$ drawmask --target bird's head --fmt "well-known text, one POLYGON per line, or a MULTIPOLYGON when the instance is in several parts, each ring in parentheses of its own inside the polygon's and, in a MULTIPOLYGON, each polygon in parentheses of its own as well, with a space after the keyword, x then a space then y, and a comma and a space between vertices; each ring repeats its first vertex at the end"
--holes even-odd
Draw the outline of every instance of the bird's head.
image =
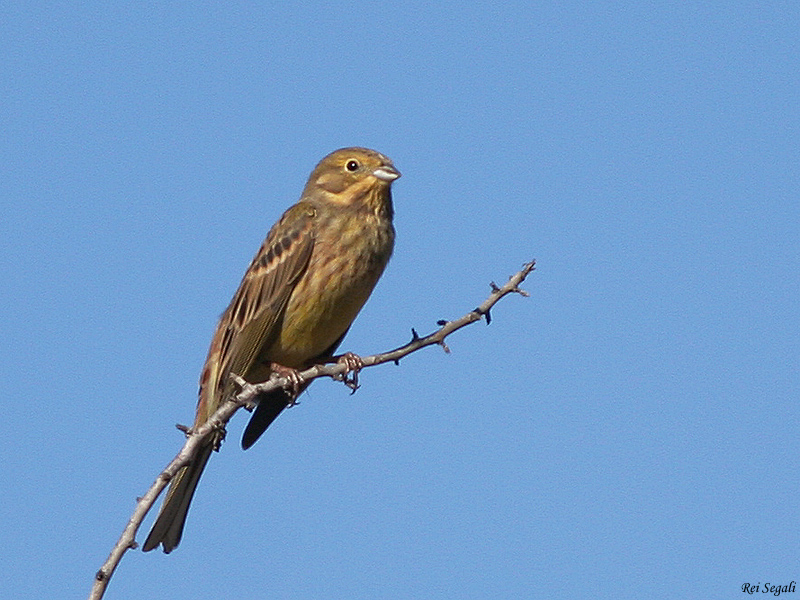
POLYGON ((390 203, 390 184, 401 175, 388 157, 376 151, 358 147, 352 147, 336 150, 321 160, 310 175, 303 194, 304 198, 321 194, 328 200, 344 206, 364 202, 372 203, 368 199, 385 196, 390 203))

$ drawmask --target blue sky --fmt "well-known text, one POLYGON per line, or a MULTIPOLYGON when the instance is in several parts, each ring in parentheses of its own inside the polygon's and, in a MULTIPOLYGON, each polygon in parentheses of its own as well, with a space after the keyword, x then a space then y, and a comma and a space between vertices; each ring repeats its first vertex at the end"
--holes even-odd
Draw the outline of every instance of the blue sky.
POLYGON ((129 552, 111 583, 107 598, 737 598, 742 585, 800 581, 798 518, 800 354, 800 168, 800 10, 795 3, 419 3, 263 5, 233 3, 4 3, 0 10, 2 96, 0 262, 4 301, 1 390, 5 401, 1 578, 8 598, 84 597, 135 503, 182 443, 173 423, 192 421, 198 375, 216 322, 270 225, 297 198, 314 163, 338 146, 365 145, 389 155, 404 175, 394 186, 398 241, 388 270, 341 348, 364 354, 392 348, 479 304, 490 288, 534 257, 538 268, 525 284, 531 298, 509 297, 494 309, 492 325, 476 324, 449 339, 452 355, 433 348, 363 373, 357 395, 330 381, 319 382, 246 453, 237 446, 246 417, 238 415, 200 485, 181 546, 172 554, 129 552))

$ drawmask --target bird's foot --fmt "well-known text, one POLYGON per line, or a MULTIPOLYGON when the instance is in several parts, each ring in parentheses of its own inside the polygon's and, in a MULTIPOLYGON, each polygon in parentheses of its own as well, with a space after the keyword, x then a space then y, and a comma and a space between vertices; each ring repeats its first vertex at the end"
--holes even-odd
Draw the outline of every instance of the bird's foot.
POLYGON ((273 362, 269 365, 274 375, 288 379, 289 383, 286 387, 292 392, 291 398, 287 408, 290 408, 298 404, 297 399, 301 391, 301 387, 304 382, 298 370, 278 364, 273 362))
POLYGON ((341 376, 341 379, 345 385, 351 389, 351 393, 355 393, 359 386, 358 381, 358 375, 360 371, 364 366, 363 358, 351 352, 347 352, 338 358, 337 363, 345 366, 346 370, 341 376))

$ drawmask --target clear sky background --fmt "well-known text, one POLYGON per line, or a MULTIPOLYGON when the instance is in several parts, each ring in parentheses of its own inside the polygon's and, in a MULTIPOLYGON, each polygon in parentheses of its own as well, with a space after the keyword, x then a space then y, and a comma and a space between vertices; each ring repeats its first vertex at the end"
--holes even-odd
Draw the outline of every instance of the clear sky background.
POLYGON ((1 390, 4 408, 0 585, 6 599, 83 598, 141 495, 183 442, 173 423, 193 420, 197 381, 214 326, 269 227, 298 196, 312 167, 326 153, 348 144, 372 147, 392 157, 404 176, 394 186, 398 241, 390 267, 341 348, 365 355, 395 347, 472 308, 527 260, 539 265, 524 286, 532 297, 510 296, 494 309, 492 325, 476 324, 450 338, 451 356, 435 347, 363 373, 357 395, 330 381, 319 381, 246 453, 238 448, 246 414, 237 415, 200 485, 181 545, 173 554, 130 552, 109 587, 107 598, 239 599, 740 598, 742 585, 799 581, 800 414, 800 9, 796 2, 552 3, 403 2, 350 4, 85 2, 77 4, 11 1, 0 5, 0 161, 1 390))

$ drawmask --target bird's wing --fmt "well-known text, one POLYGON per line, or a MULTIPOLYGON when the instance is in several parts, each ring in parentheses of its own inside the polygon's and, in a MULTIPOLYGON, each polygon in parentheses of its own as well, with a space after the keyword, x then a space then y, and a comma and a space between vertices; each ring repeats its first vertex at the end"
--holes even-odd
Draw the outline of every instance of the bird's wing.
MULTIPOLYGON (((306 203, 301 203, 289 209, 272 229, 250 265, 231 303, 222 316, 215 332, 201 378, 195 426, 203 424, 217 408, 220 402, 233 387, 228 380, 229 372, 245 376, 258 357, 259 351, 273 341, 278 332, 282 315, 294 287, 307 268, 314 244, 313 228, 314 208, 306 203)), ((143 547, 146 552, 162 544, 167 553, 176 547, 180 541, 189 505, 200 477, 211 452, 223 437, 218 433, 205 443, 199 454, 191 464, 181 469, 173 480, 161 511, 143 547)))
POLYGON ((261 351, 274 341, 279 331, 282 316, 296 283, 305 272, 314 246, 313 222, 315 215, 315 208, 302 201, 289 209, 273 227, 248 268, 236 293, 222 317, 215 333, 201 379, 201 386, 196 423, 204 422, 216 408, 230 386, 228 379, 230 372, 245 377, 256 361, 261 351))

